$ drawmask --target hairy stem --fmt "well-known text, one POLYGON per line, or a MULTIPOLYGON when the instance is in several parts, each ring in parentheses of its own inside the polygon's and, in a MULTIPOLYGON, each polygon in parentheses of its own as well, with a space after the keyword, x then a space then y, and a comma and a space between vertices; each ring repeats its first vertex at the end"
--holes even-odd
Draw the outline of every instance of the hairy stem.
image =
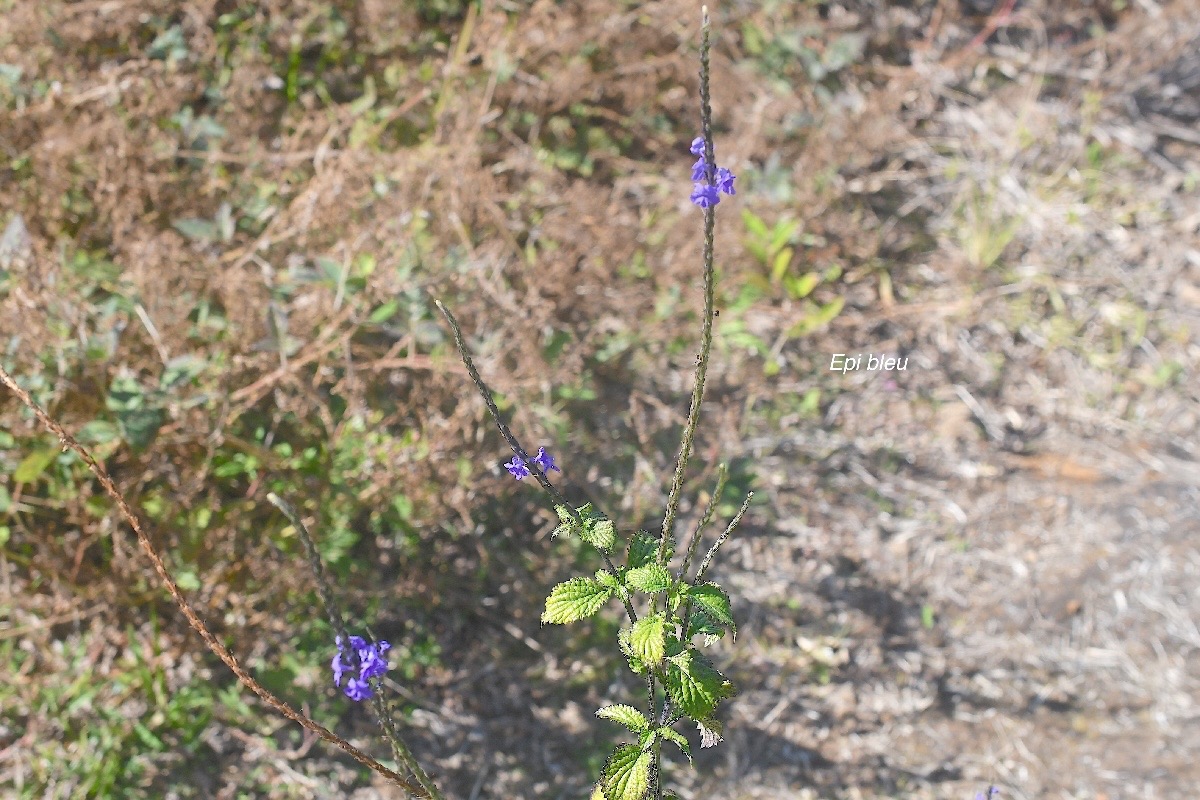
MULTIPOLYGON (((683 435, 664 517, 658 556, 658 562, 665 565, 674 544, 674 528, 687 467, 693 450, 711 352, 714 311, 714 252, 715 206, 710 206, 704 210, 703 280, 704 284, 704 311, 701 334, 701 351, 697 361, 690 409, 683 435)), ((702 135, 704 139, 707 183, 711 186, 716 186, 714 149, 711 127, 711 110, 709 86, 710 72, 709 61, 710 39, 708 14, 706 6, 703 12, 700 79, 702 135)))

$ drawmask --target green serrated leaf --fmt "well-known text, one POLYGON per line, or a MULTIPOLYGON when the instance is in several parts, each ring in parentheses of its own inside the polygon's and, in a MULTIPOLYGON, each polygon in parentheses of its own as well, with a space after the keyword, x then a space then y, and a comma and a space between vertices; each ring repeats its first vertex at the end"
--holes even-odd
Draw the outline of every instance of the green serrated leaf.
POLYGON ((618 637, 619 648, 626 657, 631 670, 636 674, 643 674, 647 671, 647 667, 643 661, 634 653, 630 640, 632 631, 632 627, 623 627, 619 630, 618 637))
POLYGON ((693 586, 688 589, 687 595, 695 607, 715 622, 728 628, 736 634, 736 626, 731 611, 731 606, 729 598, 725 591, 715 584, 710 582, 693 586))
POLYGON ((712 666, 708 660, 693 649, 689 648, 676 656, 667 659, 664 672, 666 689, 677 707, 692 719, 708 718, 721 699, 733 696, 733 685, 712 666))
POLYGON ((602 773, 602 787, 606 800, 643 800, 649 787, 649 776, 653 755, 634 745, 622 745, 615 749, 602 773))
POLYGON ((687 740, 683 735, 672 729, 664 726, 657 729, 657 733, 662 737, 676 743, 687 758, 690 764, 692 759, 690 752, 690 746, 687 740))
POLYGON ((616 541, 615 526, 611 520, 601 518, 594 521, 588 520, 581 535, 582 539, 606 553, 610 552, 615 545, 616 541))
POLYGON ((562 624, 586 618, 596 613, 612 595, 612 590, 589 578, 575 578, 556 585, 546 601, 546 608, 541 618, 542 623, 562 624))
POLYGON ((625 577, 626 585, 639 590, 652 594, 665 591, 672 586, 673 580, 671 573, 663 566, 656 563, 652 563, 629 571, 625 577))
POLYGON ((676 611, 686 597, 690 586, 684 583, 672 584, 667 594, 668 606, 671 611, 676 611))
POLYGON ((707 646, 723 637, 726 631, 724 627, 715 622, 702 612, 694 611, 690 616, 689 631, 691 635, 700 634, 705 636, 704 645, 707 646))
POLYGON ((640 733, 649 729, 649 720, 637 709, 628 705, 619 704, 602 707, 595 713, 599 718, 611 720, 623 725, 635 733, 640 733))
POLYGON ((631 569, 642 567, 654 559, 660 540, 643 531, 635 535, 630 541, 627 558, 627 566, 631 569))
POLYGON ((665 631, 666 621, 663 614, 659 613, 641 618, 633 625, 629 639, 629 644, 632 651, 642 662, 652 665, 658 665, 663 659, 665 652, 665 631))

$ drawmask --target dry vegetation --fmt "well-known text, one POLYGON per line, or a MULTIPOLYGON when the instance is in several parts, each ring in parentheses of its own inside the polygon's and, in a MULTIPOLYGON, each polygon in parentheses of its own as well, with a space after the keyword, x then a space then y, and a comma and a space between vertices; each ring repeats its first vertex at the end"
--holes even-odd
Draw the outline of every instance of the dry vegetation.
MULTIPOLYGON (((145 516, 211 623, 268 685, 382 755, 364 719, 328 686, 329 642, 293 539, 262 497, 272 489, 305 506, 356 611, 399 648, 395 676, 418 754, 454 798, 581 798, 615 730, 589 716, 599 701, 624 697, 612 619, 594 629, 538 630, 539 599, 587 553, 548 539, 551 521, 532 490, 502 475, 503 449, 427 301, 434 294, 453 306, 519 434, 556 452, 569 496, 594 499, 628 526, 655 526, 689 393, 699 298, 699 215, 687 204, 688 144, 697 129, 697 8, 686 2, 459 0, 261 3, 0 0, 0 340, 3 362, 69 428, 83 430, 145 516)), ((729 707, 727 742, 672 773, 684 798, 967 798, 994 781, 1008 798, 1188 798, 1198 784, 1200 419, 1200 23, 1189 0, 1018 3, 965 1, 713 2, 717 159, 739 174, 739 194, 718 209, 721 322, 709 407, 689 496, 701 496, 721 458, 734 467, 729 503, 752 485, 760 497, 716 577, 733 592, 740 637, 716 653, 743 692, 729 707), (832 353, 907 355, 905 373, 830 373, 832 353), (784 234, 771 247, 742 210, 784 234)), ((0 603, 0 785, 22 797, 386 797, 351 763, 233 694, 230 677, 183 625, 94 483, 7 396, 0 400, 0 603)))

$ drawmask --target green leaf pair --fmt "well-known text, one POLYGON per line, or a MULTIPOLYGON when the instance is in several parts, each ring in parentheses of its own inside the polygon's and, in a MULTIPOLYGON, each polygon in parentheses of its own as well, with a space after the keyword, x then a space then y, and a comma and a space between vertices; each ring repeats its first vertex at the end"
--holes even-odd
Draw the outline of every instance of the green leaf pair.
POLYGON ((618 722, 639 736, 639 748, 647 749, 654 744, 656 738, 660 737, 674 742, 691 761, 690 746, 684 736, 667 726, 661 726, 652 730, 649 721, 643 713, 631 706, 622 704, 603 707, 596 712, 597 717, 618 722))

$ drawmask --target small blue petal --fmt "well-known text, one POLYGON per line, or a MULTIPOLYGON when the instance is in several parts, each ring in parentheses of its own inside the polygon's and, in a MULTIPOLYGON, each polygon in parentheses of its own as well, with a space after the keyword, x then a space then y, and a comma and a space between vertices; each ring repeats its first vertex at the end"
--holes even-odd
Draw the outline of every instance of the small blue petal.
POLYGON ((705 209, 714 206, 720 202, 720 197, 716 187, 704 184, 696 183, 690 196, 691 203, 699 207, 705 209))

